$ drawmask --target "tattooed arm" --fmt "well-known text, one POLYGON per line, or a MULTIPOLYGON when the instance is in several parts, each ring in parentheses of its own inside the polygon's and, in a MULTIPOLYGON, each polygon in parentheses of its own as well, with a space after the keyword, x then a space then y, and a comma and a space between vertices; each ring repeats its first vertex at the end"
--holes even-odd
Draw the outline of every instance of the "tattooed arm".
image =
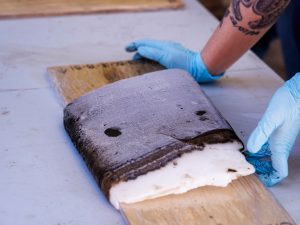
POLYGON ((290 0, 232 0, 231 4, 225 14, 219 26, 214 33, 205 46, 202 52, 202 58, 208 69, 211 74, 219 74, 223 72, 237 60, 259 40, 263 35, 275 22, 278 17, 288 4, 290 0))
POLYGON ((194 52, 184 48, 180 44, 168 41, 162 41, 150 39, 143 39, 130 43, 125 49, 130 52, 136 52, 134 59, 144 57, 158 62, 162 65, 168 68, 179 68, 187 71, 199 82, 209 82, 217 79, 221 77, 224 71, 236 61, 257 42, 276 20, 288 4, 290 0, 232 0, 231 4, 226 13, 220 25, 216 30, 207 43, 201 53, 201 57, 199 57, 199 52, 194 52))

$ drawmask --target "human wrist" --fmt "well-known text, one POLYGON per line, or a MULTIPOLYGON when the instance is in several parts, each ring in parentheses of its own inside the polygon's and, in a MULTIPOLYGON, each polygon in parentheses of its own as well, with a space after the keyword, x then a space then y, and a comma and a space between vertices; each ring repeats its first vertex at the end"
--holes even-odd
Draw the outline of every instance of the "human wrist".
POLYGON ((213 76, 217 76, 225 72, 225 70, 229 67, 225 67, 227 59, 221 56, 214 52, 211 52, 207 50, 204 48, 201 52, 200 54, 201 58, 209 73, 213 76))
POLYGON ((194 53, 193 60, 190 61, 192 61, 192 65, 190 66, 191 70, 190 72, 196 81, 201 83, 212 82, 220 78, 224 75, 224 72, 216 75, 211 74, 208 69, 203 60, 201 54, 197 53, 194 53))

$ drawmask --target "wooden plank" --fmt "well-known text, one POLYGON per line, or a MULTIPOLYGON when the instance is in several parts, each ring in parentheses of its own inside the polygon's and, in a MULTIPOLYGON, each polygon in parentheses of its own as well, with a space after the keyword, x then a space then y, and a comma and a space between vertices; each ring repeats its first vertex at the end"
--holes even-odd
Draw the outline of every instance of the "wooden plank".
POLYGON ((209 186, 202 187, 188 192, 184 194, 168 196, 133 204, 124 204, 121 206, 123 214, 130 225, 153 225, 151 224, 168 225, 180 224, 189 225, 279 225, 290 225, 295 224, 288 214, 278 203, 253 174, 246 177, 242 177, 234 181, 225 188, 209 186))
MULTIPOLYGON (((292 225, 296 224, 288 214, 265 188, 260 182, 254 174, 249 176, 240 178, 234 181, 225 188, 208 186, 199 188, 180 195, 172 195, 156 199, 149 200, 133 204, 121 204, 121 210, 128 224, 133 225, 174 225, 178 224, 191 225, 201 224, 210 225, 242 225, 292 225)), ((79 97, 85 93, 94 89, 118 80, 146 73, 163 69, 159 64, 145 60, 136 62, 131 61, 127 61, 107 63, 53 67, 48 69, 49 76, 63 101, 64 105, 79 97)))
POLYGON ((114 0, 71 0, 73 1, 65 0, 0 0, 0 18, 6 18, 40 16, 62 15, 73 14, 100 13, 114 12, 121 11, 142 11, 149 10, 172 9, 176 9, 180 8, 184 6, 182 0, 114 0))
POLYGON ((61 66, 48 68, 48 73, 50 78, 63 101, 64 106, 65 105, 77 98, 90 91, 112 82, 130 77, 164 69, 162 66, 152 61, 144 60, 138 61, 122 61, 109 63, 105 63, 82 65, 61 66))

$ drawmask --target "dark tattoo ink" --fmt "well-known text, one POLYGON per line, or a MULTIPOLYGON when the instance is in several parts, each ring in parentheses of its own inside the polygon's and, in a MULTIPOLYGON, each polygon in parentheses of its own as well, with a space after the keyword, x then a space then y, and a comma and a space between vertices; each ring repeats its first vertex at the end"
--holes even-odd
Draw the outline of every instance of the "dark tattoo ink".
POLYGON ((239 28, 237 29, 246 35, 258 35, 259 33, 259 31, 257 31, 249 29, 246 28, 238 25, 238 23, 233 16, 230 16, 230 20, 231 20, 233 26, 237 28, 239 28))
MULTIPOLYGON (((231 7, 232 10, 230 14, 230 20, 233 26, 246 35, 257 35, 261 32, 259 30, 270 26, 276 22, 276 20, 289 3, 291 0, 232 0, 231 7), (244 20, 243 16, 241 12, 241 6, 251 9, 253 13, 260 17, 260 19, 248 22, 248 27, 244 27, 238 24, 244 20)), ((224 18, 228 16, 225 12, 224 18)), ((222 20, 220 26, 222 26, 222 20)))
POLYGON ((253 29, 259 29, 267 27, 275 23, 276 20, 289 3, 289 0, 259 0, 261 1, 256 1, 254 5, 253 6, 253 10, 256 14, 261 16, 261 19, 259 20, 249 22, 249 26, 253 29))
POLYGON ((242 21, 243 18, 240 10, 240 4, 242 4, 247 8, 251 7, 252 1, 250 0, 232 0, 232 4, 233 12, 234 15, 236 20, 241 21, 242 21))

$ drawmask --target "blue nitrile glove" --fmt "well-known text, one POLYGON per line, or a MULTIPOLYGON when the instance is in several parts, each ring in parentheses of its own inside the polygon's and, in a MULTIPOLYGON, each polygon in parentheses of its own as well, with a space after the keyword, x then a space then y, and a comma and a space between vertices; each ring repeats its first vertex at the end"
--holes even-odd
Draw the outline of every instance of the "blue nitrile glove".
POLYGON ((260 175, 261 174, 269 174, 273 172, 274 170, 272 166, 271 159, 270 160, 271 154, 271 153, 268 142, 267 144, 266 142, 257 153, 252 153, 248 151, 243 152, 246 156, 247 161, 252 164, 255 168, 256 169, 256 173, 260 175))
POLYGON ((248 161, 254 165, 261 181, 267 186, 272 186, 279 182, 283 179, 288 176, 288 158, 293 145, 299 132, 300 126, 300 73, 297 73, 294 77, 287 81, 283 86, 279 88, 273 96, 265 113, 252 133, 248 141, 247 146, 249 152, 246 155, 248 161), (266 161, 266 157, 270 157, 271 161, 266 161))
POLYGON ((196 81, 201 83, 213 81, 223 76, 223 73, 217 76, 212 76, 208 71, 201 57, 200 53, 194 52, 184 48, 181 44, 169 41, 161 41, 150 39, 143 39, 131 43, 126 47, 126 51, 131 52, 137 51, 137 52, 132 59, 137 60, 143 57, 147 58, 151 60, 156 61, 167 68, 177 68, 185 70, 191 74, 196 81))

